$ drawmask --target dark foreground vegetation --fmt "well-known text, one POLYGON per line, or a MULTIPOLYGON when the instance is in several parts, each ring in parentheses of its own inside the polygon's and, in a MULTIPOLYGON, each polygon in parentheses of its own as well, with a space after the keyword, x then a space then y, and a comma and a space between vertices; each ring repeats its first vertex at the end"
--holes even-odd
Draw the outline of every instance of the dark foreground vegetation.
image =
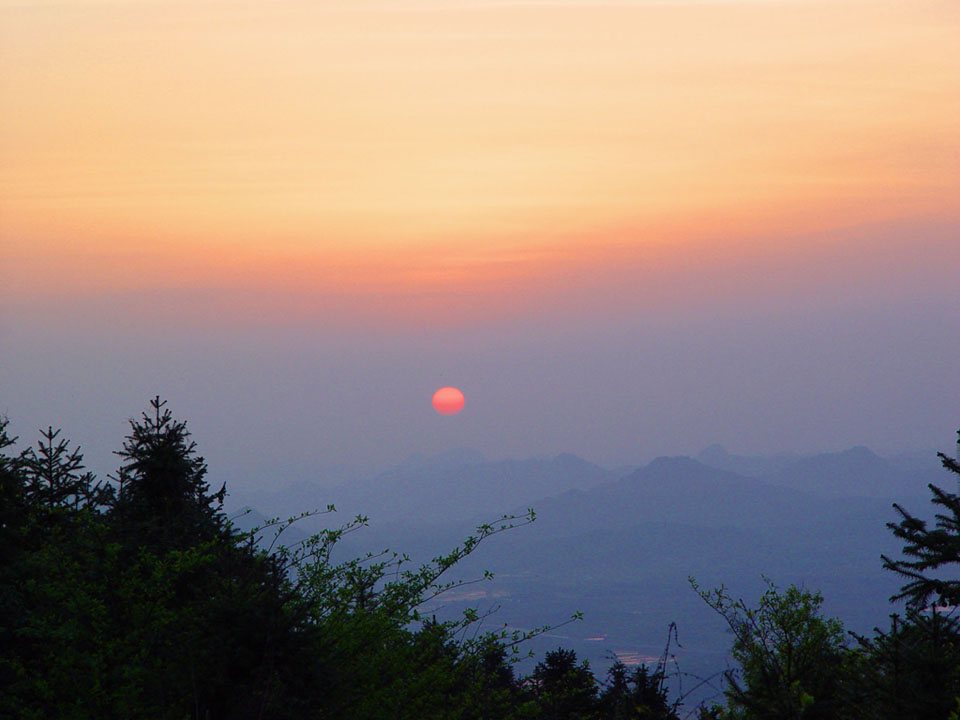
MULTIPOLYGON (((423 604, 452 585, 443 575, 490 536, 534 519, 508 516, 485 526, 448 554, 416 568, 403 555, 383 554, 339 562, 332 556, 338 539, 364 525, 363 517, 287 547, 282 531, 296 520, 276 521, 249 533, 237 530, 222 511, 225 488, 212 493, 184 422, 176 421, 157 398, 150 412, 131 424, 116 476, 100 482, 84 469, 81 456, 50 428, 35 447, 16 454, 0 419, 0 718, 327 718, 626 719, 671 720, 682 717, 764 719, 795 718, 960 719, 960 627, 951 609, 960 603, 960 497, 930 486, 940 513, 932 527, 897 506, 902 521, 889 527, 904 544, 902 559, 881 558, 886 567, 904 577, 905 612, 871 637, 850 636, 839 621, 822 616, 820 594, 794 587, 781 591, 772 586, 753 607, 722 589, 696 591, 731 627, 735 667, 725 673, 725 705, 694 709, 667 695, 665 661, 652 669, 614 664, 601 679, 569 649, 549 652, 527 677, 515 672, 524 641, 541 631, 482 633, 474 610, 451 622, 422 615, 423 604)), ((960 475, 958 463, 941 455, 945 468, 960 475)))

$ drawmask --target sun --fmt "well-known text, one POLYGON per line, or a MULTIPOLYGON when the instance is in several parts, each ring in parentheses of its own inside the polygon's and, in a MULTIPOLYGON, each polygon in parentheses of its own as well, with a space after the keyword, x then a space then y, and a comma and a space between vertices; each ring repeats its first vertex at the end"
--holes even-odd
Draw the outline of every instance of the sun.
POLYGON ((465 401, 463 394, 457 387, 441 387, 433 394, 432 403, 435 411, 443 415, 454 415, 458 413, 463 409, 465 401))

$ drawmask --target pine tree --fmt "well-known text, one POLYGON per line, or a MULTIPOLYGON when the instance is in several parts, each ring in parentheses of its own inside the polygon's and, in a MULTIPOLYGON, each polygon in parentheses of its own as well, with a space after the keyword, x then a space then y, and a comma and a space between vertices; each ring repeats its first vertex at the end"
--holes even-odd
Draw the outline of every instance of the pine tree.
POLYGON ((109 502, 112 496, 112 488, 96 481, 93 473, 85 470, 82 455, 79 448, 71 450, 67 440, 59 438, 61 430, 48 427, 47 431, 42 431, 36 449, 30 448, 19 458, 26 478, 25 496, 28 503, 33 509, 51 512, 56 508, 98 507, 109 502))
POLYGON ((597 692, 597 683, 590 670, 589 663, 585 660, 578 664, 576 654, 573 650, 560 648, 547 653, 544 660, 536 666, 530 680, 536 699, 544 720, 591 720, 596 717, 599 707, 597 692))
POLYGON ((118 455, 124 460, 115 479, 120 485, 109 517, 122 553, 109 602, 115 610, 113 633, 121 647, 120 652, 137 659, 124 668, 115 706, 124 712, 143 712, 145 707, 156 717, 283 717, 277 707, 283 649, 295 641, 292 623, 286 613, 282 563, 233 530, 222 508, 226 487, 212 494, 205 479, 207 467, 191 439, 185 422, 174 419, 164 400, 151 399, 151 412, 130 423, 131 431, 118 455))
MULTIPOLYGON (((894 614, 889 632, 878 631, 873 640, 858 638, 867 651, 873 669, 871 693, 878 702, 878 717, 900 720, 918 720, 931 717, 953 717, 960 704, 960 623, 953 609, 960 604, 960 583, 956 571, 960 563, 960 496, 929 484, 933 504, 944 510, 935 515, 934 527, 912 515, 899 505, 893 505, 901 518, 900 523, 887 523, 894 535, 905 542, 902 552, 907 557, 898 561, 882 555, 884 567, 900 575, 906 582, 890 601, 906 600, 907 610, 904 618, 894 614)), ((960 478, 960 462, 938 452, 944 468, 960 478)))
POLYGON ((877 630, 874 638, 857 637, 869 662, 865 686, 866 701, 872 705, 871 720, 924 720, 928 718, 947 718, 956 707, 960 684, 960 621, 934 608, 930 611, 908 610, 904 619, 893 613, 889 632, 877 630))
MULTIPOLYGON (((897 504, 893 506, 902 519, 899 523, 887 523, 895 536, 905 542, 903 553, 910 559, 894 560, 885 555, 881 556, 884 568, 894 571, 908 582, 890 600, 906 599, 909 607, 920 609, 925 606, 931 598, 939 605, 960 605, 960 580, 956 579, 956 572, 948 573, 944 576, 935 576, 930 573, 946 567, 960 567, 960 495, 943 490, 931 483, 928 487, 933 495, 932 502, 944 510, 935 515, 935 527, 929 528, 927 522, 914 516, 897 504)), ((957 475, 960 483, 960 462, 938 452, 944 468, 957 475)))
POLYGON ((5 450, 16 442, 16 438, 10 438, 7 432, 8 421, 0 416, 0 568, 6 567, 11 563, 18 546, 17 529, 23 519, 23 503, 25 480, 22 473, 22 458, 6 456, 5 450))
POLYGON ((642 663, 629 672, 624 664, 618 660, 609 668, 606 686, 600 695, 601 719, 606 720, 679 720, 675 710, 668 702, 666 689, 664 685, 664 668, 661 662, 652 670, 642 663))
POLYGON ((210 493, 205 478, 207 468, 204 459, 196 454, 196 444, 191 441, 185 422, 174 420, 165 402, 156 397, 151 402, 152 414, 143 413, 141 421, 130 421, 131 433, 126 439, 122 450, 116 452, 124 461, 115 480, 120 484, 116 507, 116 516, 124 532, 133 532, 143 544, 164 549, 184 548, 228 534, 227 520, 222 510, 226 489, 225 485, 216 493, 210 493))
MULTIPOLYGON (((19 656, 16 630, 23 625, 25 613, 22 591, 23 575, 20 568, 25 549, 22 540, 22 526, 24 522, 23 501, 25 480, 21 471, 20 459, 6 454, 6 449, 16 442, 6 432, 8 421, 0 416, 0 688, 9 688, 24 671, 23 664, 19 656)), ((4 699, 5 693, 0 692, 0 715, 10 710, 9 700, 4 699)))
MULTIPOLYGON (((85 713, 98 714, 107 669, 105 636, 100 632, 109 620, 104 600, 109 584, 104 568, 108 566, 107 528, 98 503, 108 495, 84 469, 82 455, 58 437, 60 432, 48 427, 35 449, 30 448, 13 458, 0 458, 0 483, 2 490, 3 562, 0 566, 0 657, 0 717, 83 717, 85 713)), ((0 427, 0 447, 11 444, 0 427)))

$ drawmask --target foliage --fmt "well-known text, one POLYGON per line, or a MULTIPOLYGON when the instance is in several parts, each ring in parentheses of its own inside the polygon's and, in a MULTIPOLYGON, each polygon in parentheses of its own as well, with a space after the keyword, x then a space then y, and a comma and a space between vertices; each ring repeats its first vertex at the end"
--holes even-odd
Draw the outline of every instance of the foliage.
POLYGON ((955 709, 960 693, 960 621, 935 608, 926 612, 908 608, 905 618, 892 614, 890 631, 877 630, 874 638, 858 637, 869 659, 869 674, 866 678, 865 694, 874 710, 873 717, 883 720, 923 720, 927 718, 944 718, 955 709))
POLYGON ((512 665, 521 642, 543 631, 467 633, 482 617, 470 609, 460 619, 442 622, 420 616, 425 602, 465 581, 444 581, 445 573, 489 537, 534 520, 533 512, 483 525, 459 547, 416 568, 406 556, 386 552, 335 564, 330 557, 338 540, 367 523, 362 517, 294 544, 283 543, 283 532, 300 518, 275 519, 247 534, 236 531, 222 511, 225 487, 213 494, 205 480, 207 469, 185 426, 155 397, 150 411, 134 422, 119 454, 123 462, 112 484, 101 484, 84 468, 82 455, 49 427, 36 447, 11 456, 6 420, 0 420, 0 553, 0 716, 16 718, 402 718, 506 718, 531 716, 536 710, 512 665))
POLYGON ((544 661, 537 664, 529 682, 530 688, 537 702, 544 720, 589 720, 595 717, 598 710, 597 684, 589 668, 589 663, 585 660, 578 664, 575 651, 560 648, 546 654, 544 661))
MULTIPOLYGON (((878 703, 878 717, 908 720, 933 717, 946 717, 960 707, 960 621, 955 614, 960 601, 960 582, 957 578, 957 569, 960 564, 960 496, 930 484, 932 503, 945 511, 936 514, 934 528, 897 505, 893 505, 901 518, 900 523, 887 523, 895 536, 904 542, 903 553, 907 559, 895 560, 882 555, 883 566, 901 576, 906 582, 891 601, 906 600, 906 616, 891 615, 891 628, 886 633, 877 629, 874 639, 859 638, 869 652, 872 664, 870 691, 878 703)), ((960 463, 938 452, 944 468, 955 475, 960 475, 960 463)))
MULTIPOLYGON (((426 602, 453 588, 487 579, 448 581, 448 572, 491 536, 534 521, 533 511, 484 524, 452 551, 417 566, 405 555, 387 551, 334 563, 337 542, 367 525, 363 516, 295 543, 285 543, 284 533, 301 518, 335 512, 332 506, 240 533, 222 511, 226 485, 211 493, 206 468, 183 421, 177 421, 157 397, 124 439, 117 475, 103 484, 84 468, 82 454, 50 426, 36 445, 16 454, 4 419, 0 418, 0 718, 147 718, 213 720, 220 718, 528 720, 677 720, 678 701, 668 702, 665 657, 654 667, 613 664, 601 688, 588 663, 562 647, 547 654, 528 677, 517 677, 514 664, 525 641, 547 630, 478 632, 487 616, 468 608, 460 618, 440 621, 425 612, 426 602)), ((895 599, 907 599, 906 616, 893 615, 890 629, 849 648, 840 621, 822 616, 820 594, 792 586, 781 592, 771 583, 754 608, 723 589, 696 592, 725 619, 734 635, 733 656, 739 667, 726 673, 728 707, 699 708, 700 720, 800 719, 903 720, 960 716, 960 622, 944 604, 960 602, 960 583, 948 569, 960 562, 960 497, 931 486, 934 503, 945 509, 932 529, 896 505, 902 521, 889 527, 903 542, 906 559, 883 562, 907 581, 895 599)), ((960 473, 957 462, 940 455, 948 471, 960 473)))
POLYGON ((705 602, 725 619, 734 636, 733 658, 739 665, 739 671, 728 671, 726 695, 733 717, 754 718, 839 718, 842 701, 842 681, 847 650, 843 627, 839 620, 823 617, 821 613, 822 595, 792 586, 781 592, 768 580, 768 587, 754 609, 741 599, 733 600, 724 587, 707 591, 701 590, 692 578, 691 584, 705 602))
POLYGON ((606 685, 600 695, 600 705, 602 717, 611 720, 678 720, 674 705, 669 703, 665 686, 665 668, 662 662, 652 671, 644 664, 638 665, 630 672, 621 661, 616 661, 609 669, 606 685))

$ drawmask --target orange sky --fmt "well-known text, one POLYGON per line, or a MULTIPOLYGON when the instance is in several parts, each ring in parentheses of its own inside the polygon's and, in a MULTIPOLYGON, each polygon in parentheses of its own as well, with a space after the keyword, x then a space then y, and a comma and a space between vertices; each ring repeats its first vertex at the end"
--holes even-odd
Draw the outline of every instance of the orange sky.
POLYGON ((857 241, 867 253, 910 243, 910 223, 941 228, 960 223, 960 4, 948 1, 754 0, 551 1, 547 0, 275 0, 164 2, 148 0, 0 0, 0 298, 20 303, 169 288, 273 295, 278 311, 312 297, 342 297, 347 303, 404 305, 419 313, 450 307, 450 296, 469 296, 480 314, 540 296, 564 278, 605 275, 634 262, 668 279, 707 248, 726 271, 755 258, 802 257, 850 240, 845 228, 892 223, 904 234, 857 241))

